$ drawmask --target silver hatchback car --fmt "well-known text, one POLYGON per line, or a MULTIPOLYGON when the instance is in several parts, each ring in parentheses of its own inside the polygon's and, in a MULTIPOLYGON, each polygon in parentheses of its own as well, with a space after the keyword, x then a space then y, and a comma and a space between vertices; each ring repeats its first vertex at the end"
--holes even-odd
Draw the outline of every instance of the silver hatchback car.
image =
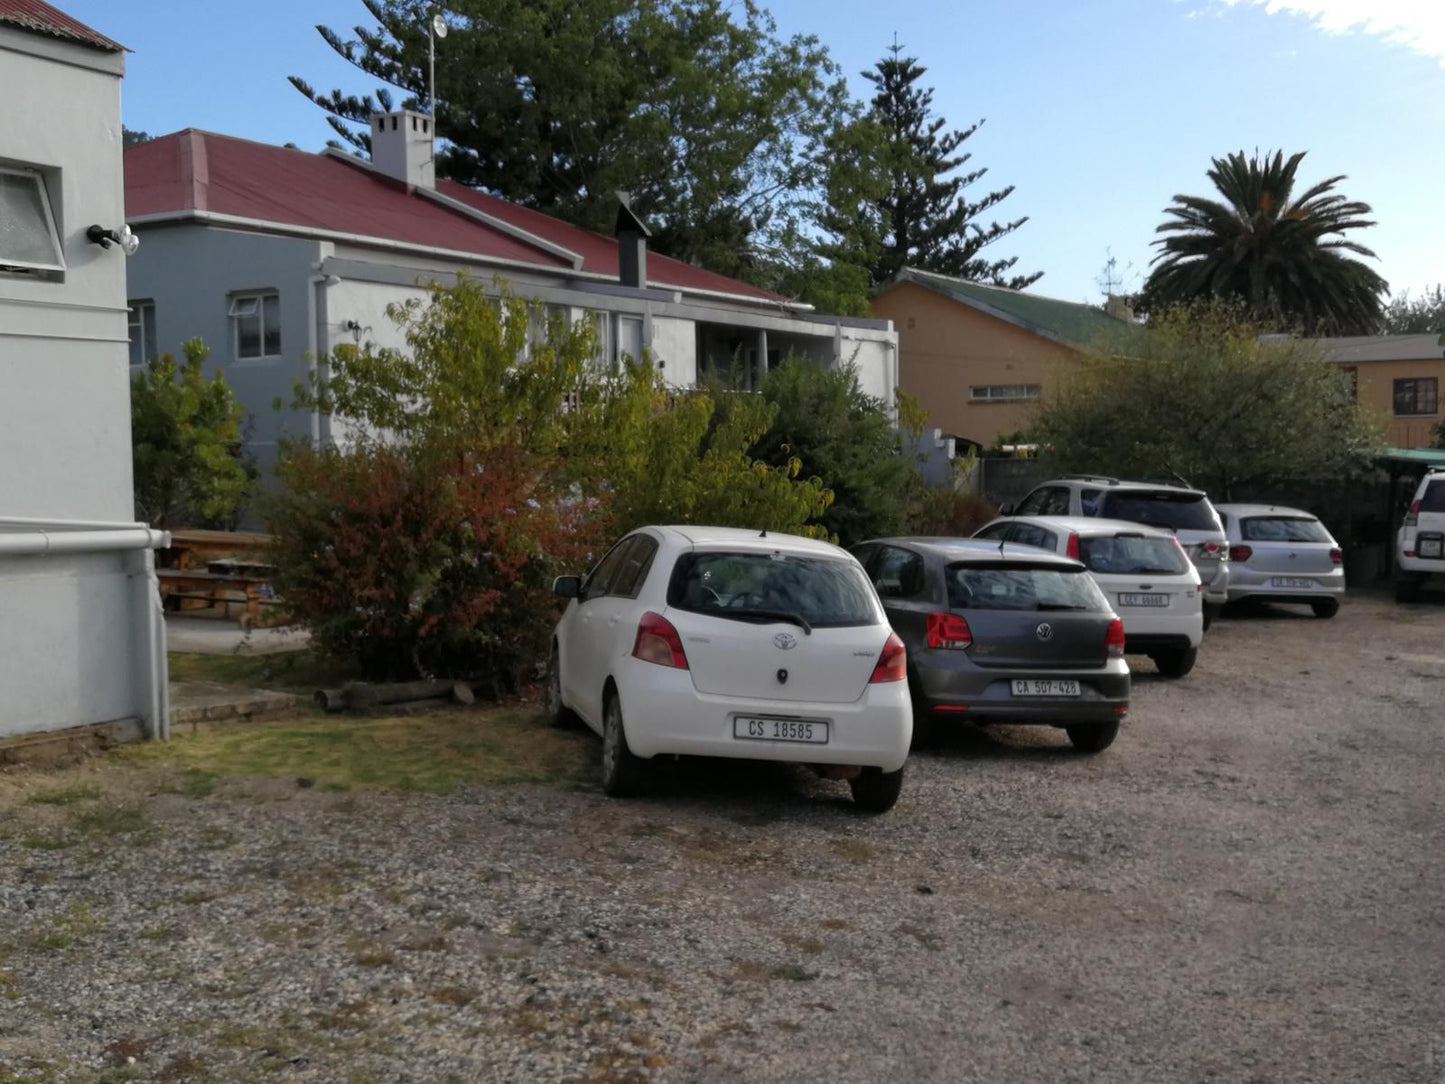
POLYGON ((1283 506, 1227 503, 1216 506, 1226 529, 1230 550, 1229 602, 1249 600, 1308 605, 1319 619, 1333 618, 1346 591, 1342 549, 1318 518, 1308 512, 1283 506))

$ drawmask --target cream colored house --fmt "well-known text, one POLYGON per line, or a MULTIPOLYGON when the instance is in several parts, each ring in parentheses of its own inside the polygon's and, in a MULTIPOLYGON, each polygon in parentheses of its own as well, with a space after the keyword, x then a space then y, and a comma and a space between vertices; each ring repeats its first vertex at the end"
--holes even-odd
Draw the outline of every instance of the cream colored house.
POLYGON ((1047 397, 1061 373, 1078 361, 1082 348, 1127 330, 1129 324, 1097 307, 906 268, 871 302, 874 317, 891 321, 899 337, 899 388, 919 399, 928 412, 930 427, 988 448, 1001 436, 1026 427, 1039 401, 1047 397))
POLYGON ((1445 381, 1445 335, 1427 334, 1344 337, 1317 340, 1327 361, 1341 367, 1352 376, 1357 401, 1373 409, 1385 423, 1385 440, 1390 447, 1409 450, 1436 447, 1435 428, 1445 420, 1440 393, 1445 381))

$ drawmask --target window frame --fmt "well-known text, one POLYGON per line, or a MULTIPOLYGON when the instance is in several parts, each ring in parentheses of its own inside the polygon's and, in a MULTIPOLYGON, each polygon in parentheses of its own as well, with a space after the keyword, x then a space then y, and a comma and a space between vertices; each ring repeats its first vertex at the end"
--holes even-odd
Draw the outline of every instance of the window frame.
POLYGON ((607 551, 585 578, 580 586, 578 598, 579 605, 610 594, 612 584, 621 568, 626 556, 626 550, 630 549, 637 535, 628 535, 607 551))
POLYGON ((1392 384, 1392 411, 1394 417, 1432 417, 1439 414, 1439 377, 1422 377, 1396 378, 1392 384), (1409 384, 1415 409, 1402 410, 1402 388, 1409 384), (1427 385, 1430 390, 1430 410, 1420 409, 1421 392, 1427 385))
POLYGON ((986 384, 986 385, 969 385, 969 402, 980 403, 1021 402, 1031 402, 1041 399, 1042 388, 1040 384, 986 384), (1021 394, 993 394, 997 392, 1012 392, 1016 388, 1021 394))
POLYGON ((131 348, 135 346, 134 331, 139 328, 141 355, 140 360, 130 359, 130 368, 135 369, 142 368, 159 353, 156 336, 156 307, 153 299, 129 299, 128 304, 128 329, 131 348))
POLYGON ((282 340, 282 321, 278 290, 274 289, 264 289, 230 293, 227 316, 231 325, 232 355, 235 362, 240 363, 276 361, 284 359, 284 344, 282 340), (259 354, 242 354, 241 349, 241 322, 250 319, 257 320, 257 338, 259 354), (275 301, 277 353, 266 353, 266 304, 268 300, 275 301), (248 301, 253 304, 253 312, 240 311, 248 301))
POLYGON ((645 584, 660 547, 658 540, 646 532, 632 536, 630 547, 620 558, 617 570, 607 588, 606 594, 616 597, 635 600, 645 584), (629 585, 628 576, 632 577, 629 585))
POLYGON ((883 543, 871 557, 867 569, 868 577, 881 600, 888 601, 906 602, 920 600, 929 593, 926 561, 921 553, 905 547, 883 543), (884 563, 896 556, 902 562, 914 565, 918 571, 918 588, 912 593, 902 593, 903 575, 899 576, 899 593, 885 592, 880 577, 884 563))
POLYGON ((68 270, 64 260, 64 251, 58 229, 46 179, 42 171, 34 168, 0 165, 0 175, 11 175, 23 178, 34 182, 54 255, 57 263, 41 263, 0 256, 0 272, 30 276, 34 273, 62 275, 68 270))

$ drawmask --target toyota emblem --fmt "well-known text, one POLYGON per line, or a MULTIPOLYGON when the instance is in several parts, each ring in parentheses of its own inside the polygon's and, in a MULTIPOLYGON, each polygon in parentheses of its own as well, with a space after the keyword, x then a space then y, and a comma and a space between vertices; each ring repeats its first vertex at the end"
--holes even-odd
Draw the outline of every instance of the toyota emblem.
POLYGON ((1051 624, 1047 622, 1043 622, 1038 625, 1036 629, 1036 634, 1039 640, 1044 641, 1048 641, 1053 637, 1054 631, 1051 624))
POLYGON ((786 632, 780 632, 772 638, 774 645, 781 650, 791 650, 796 646, 797 640, 793 635, 786 632))

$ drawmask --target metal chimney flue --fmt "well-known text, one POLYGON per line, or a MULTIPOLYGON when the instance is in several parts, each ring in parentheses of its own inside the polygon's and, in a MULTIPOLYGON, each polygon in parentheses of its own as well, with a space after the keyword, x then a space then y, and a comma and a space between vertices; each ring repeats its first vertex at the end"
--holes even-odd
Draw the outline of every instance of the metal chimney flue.
POLYGON ((618 249, 619 280, 621 285, 634 288, 644 288, 647 283, 647 241, 651 232, 631 207, 630 194, 620 190, 617 194, 619 205, 616 221, 615 232, 618 249))

